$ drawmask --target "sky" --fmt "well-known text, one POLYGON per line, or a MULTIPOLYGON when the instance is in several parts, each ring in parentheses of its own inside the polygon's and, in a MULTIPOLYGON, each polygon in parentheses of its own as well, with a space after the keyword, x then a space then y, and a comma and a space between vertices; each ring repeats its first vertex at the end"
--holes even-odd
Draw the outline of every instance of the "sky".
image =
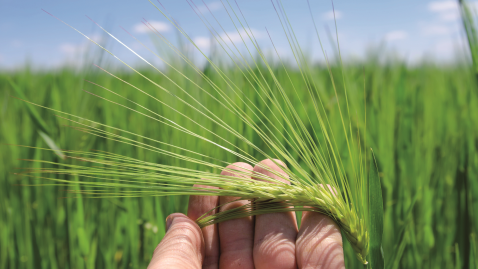
MULTIPOLYGON (((188 49, 197 60, 201 55, 185 40, 180 41, 179 32, 148 0, 58 0, 0 0, 0 69, 19 69, 27 64, 40 69, 57 68, 66 65, 80 65, 88 58, 91 62, 118 61, 113 56, 99 53, 98 49, 74 28, 101 44, 127 63, 137 64, 142 61, 137 55, 152 64, 161 64, 157 58, 140 44, 138 40, 147 46, 160 57, 171 55, 166 44, 155 36, 142 22, 146 21, 174 44, 188 49), (106 34, 98 25, 120 40, 125 46, 106 34), (61 20, 73 27, 63 24, 61 20)), ((468 49, 465 44, 457 1, 453 0, 407 0, 375 1, 334 0, 335 20, 331 0, 309 0, 313 18, 328 57, 333 57, 336 44, 336 22, 341 54, 345 60, 362 59, 373 53, 381 57, 393 55, 411 63, 427 59, 439 61, 454 61, 468 49)), ((162 8, 157 0, 151 1, 168 12, 203 52, 209 56, 211 46, 215 47, 211 33, 197 14, 202 13, 228 45, 232 45, 228 38, 238 45, 239 51, 244 52, 245 46, 239 44, 245 33, 241 28, 237 31, 226 10, 220 0, 161 0, 162 8), (214 20, 219 20, 222 29, 214 20)), ((292 54, 285 34, 271 0, 237 0, 240 9, 263 52, 274 54, 273 44, 281 57, 292 58, 292 54)), ((319 61, 324 59, 309 10, 307 0, 281 0, 300 46, 311 59, 319 61)), ((478 7, 478 1, 471 3, 473 7, 478 7)), ((238 13, 235 1, 230 0, 238 13)), ((227 1, 223 0, 228 9, 227 1)))

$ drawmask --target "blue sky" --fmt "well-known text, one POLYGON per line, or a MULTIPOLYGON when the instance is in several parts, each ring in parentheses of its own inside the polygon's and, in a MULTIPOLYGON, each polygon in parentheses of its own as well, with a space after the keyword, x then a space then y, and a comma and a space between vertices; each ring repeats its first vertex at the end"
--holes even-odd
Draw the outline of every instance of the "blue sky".
MULTIPOLYGON (((170 23, 146 0, 122 1, 100 0, 93 1, 89 0, 0 0, 0 33, 2 37, 0 44, 0 68, 7 69, 19 68, 25 64, 27 60, 36 68, 54 68, 67 64, 78 64, 84 59, 83 54, 94 49, 90 42, 72 29, 41 10, 44 9, 94 39, 103 43, 121 58, 132 63, 140 62, 136 56, 110 38, 106 38, 102 32, 86 15, 94 20, 146 59, 153 59, 152 55, 123 30, 120 26, 146 44, 154 48, 150 33, 141 22, 144 18, 167 38, 177 44, 178 34, 170 23)), ((416 62, 425 57, 445 61, 456 59, 457 52, 465 51, 458 9, 455 0, 422 0, 370 1, 334 0, 342 55, 347 59, 363 58, 367 53, 381 51, 376 49, 381 45, 410 62, 416 62)), ((242 11, 254 33, 261 48, 265 51, 271 51, 272 46, 266 28, 279 52, 283 57, 291 57, 290 49, 270 0, 237 0, 242 11)), ((316 59, 322 59, 321 53, 307 5, 307 0, 282 0, 300 44, 316 59)), ((201 48, 208 54, 211 43, 211 34, 185 0, 162 0, 161 2, 197 44, 201 48)), ((328 54, 333 54, 326 30, 327 27, 335 35, 335 31, 331 0, 310 0, 313 15, 328 54)), ((240 38, 219 0, 204 0, 206 4, 219 21, 233 40, 240 38)), ((203 11, 207 10, 201 0, 193 0, 199 10, 203 11)), ((214 20, 209 13, 206 18, 214 20)), ((472 6, 478 6, 475 1, 472 6)), ((109 57, 110 62, 115 60, 109 57)))

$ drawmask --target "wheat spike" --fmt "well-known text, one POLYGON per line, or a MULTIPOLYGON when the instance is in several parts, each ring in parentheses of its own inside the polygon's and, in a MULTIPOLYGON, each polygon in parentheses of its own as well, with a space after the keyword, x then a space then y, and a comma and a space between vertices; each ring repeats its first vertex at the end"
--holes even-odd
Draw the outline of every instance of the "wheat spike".
POLYGON ((242 161, 257 165, 259 161, 252 152, 270 160, 281 159, 291 168, 283 167, 291 186, 266 176, 260 181, 244 178, 239 180, 219 175, 209 170, 220 171, 227 168, 228 163, 205 152, 195 152, 182 147, 119 128, 46 107, 41 107, 55 112, 75 130, 135 147, 199 166, 203 170, 163 164, 157 164, 117 154, 105 152, 64 151, 67 161, 55 163, 38 160, 31 160, 55 167, 36 170, 27 169, 23 174, 66 174, 81 178, 80 182, 54 177, 44 177, 59 184, 81 184, 85 189, 72 191, 72 193, 94 197, 133 197, 179 195, 207 195, 232 196, 253 201, 250 205, 203 217, 197 221, 201 227, 231 219, 274 212, 299 211, 309 210, 327 215, 337 222, 362 263, 367 264, 368 240, 364 191, 365 187, 365 159, 362 155, 363 145, 359 138, 354 138, 345 78, 343 74, 343 92, 336 86, 332 70, 325 53, 337 110, 341 119, 341 123, 330 123, 327 117, 328 109, 324 104, 310 65, 300 47, 281 1, 273 4, 295 59, 303 85, 294 84, 278 52, 279 66, 285 70, 284 76, 292 85, 284 86, 258 44, 255 35, 244 18, 237 3, 235 9, 229 1, 222 2, 224 8, 234 25, 247 52, 240 51, 227 33, 223 34, 192 4, 193 8, 231 62, 233 69, 244 79, 245 85, 254 91, 255 96, 248 96, 240 86, 217 64, 205 55, 188 35, 167 12, 150 1, 204 57, 211 68, 217 75, 218 81, 213 81, 178 48, 146 22, 152 33, 161 40, 183 60, 194 76, 153 53, 181 78, 197 90, 197 96, 172 78, 172 76, 156 67, 113 35, 99 26, 107 34, 134 53, 145 63, 175 87, 167 88, 126 63, 117 56, 76 29, 71 27, 117 59, 128 68, 139 75, 159 91, 166 94, 184 107, 184 111, 102 68, 100 69, 134 90, 136 94, 146 96, 162 107, 169 109, 194 128, 183 126, 172 119, 109 88, 92 83, 100 89, 125 102, 119 102, 91 93, 107 103, 120 106, 153 122, 189 135, 193 139, 206 143, 242 161), (242 123, 259 137, 268 149, 261 148, 232 126, 218 113, 214 113, 209 106, 205 105, 201 98, 206 98, 242 123), (338 145, 336 132, 343 132, 349 163, 344 163, 338 145), (228 133, 249 149, 242 148, 219 135, 204 122, 228 133), (192 188, 193 184, 212 186, 220 189, 192 188), (306 110, 305 102, 313 109, 301 117, 302 109, 306 110), (295 106, 291 98, 297 98, 302 107, 295 106), (196 82, 196 78, 202 80, 203 84, 196 82))

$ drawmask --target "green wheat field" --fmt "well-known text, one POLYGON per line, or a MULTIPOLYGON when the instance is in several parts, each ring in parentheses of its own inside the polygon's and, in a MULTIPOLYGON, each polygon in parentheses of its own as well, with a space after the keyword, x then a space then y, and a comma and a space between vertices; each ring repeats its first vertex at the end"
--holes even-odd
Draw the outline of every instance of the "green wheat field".
MULTIPOLYGON (((257 158, 262 158, 250 146, 177 100, 189 98, 164 76, 148 68, 139 68, 140 72, 171 91, 172 95, 159 90, 138 74, 118 69, 114 74, 186 114, 212 131, 207 132, 146 95, 139 95, 123 82, 89 65, 81 70, 65 68, 54 71, 36 71, 27 67, 21 70, 0 72, 0 268, 146 268, 154 249, 165 233, 165 217, 174 212, 186 212, 188 196, 152 197, 118 197, 96 198, 70 192, 74 190, 89 191, 86 187, 64 184, 54 185, 40 177, 53 177, 74 181, 79 179, 72 175, 17 174, 21 168, 42 168, 44 164, 26 160, 31 159, 58 162, 62 161, 56 154, 38 148, 50 148, 47 137, 62 149, 87 151, 94 150, 111 152, 150 162, 197 169, 204 167, 103 137, 90 135, 70 127, 71 123, 51 111, 29 105, 17 98, 24 98, 34 103, 139 134, 231 163, 239 161, 237 157, 165 124, 158 123, 121 106, 125 101, 89 82, 108 88, 213 141, 215 133, 257 158)), ((474 67, 467 61, 444 65, 425 63, 410 66, 399 61, 381 62, 372 56, 360 64, 331 62, 331 69, 319 64, 310 67, 310 77, 322 99, 344 163, 349 155, 330 75, 334 76, 339 98, 343 98, 343 72, 351 106, 351 117, 360 138, 376 155, 383 197, 383 252, 386 268, 478 268, 478 82, 474 67), (366 128, 363 106, 366 102, 366 128)), ((205 95, 193 89, 191 82, 169 68, 163 72, 214 113, 264 151, 269 152, 263 140, 232 113, 212 101, 215 92, 193 69, 175 60, 173 66, 212 95, 205 95)), ((286 90, 306 87, 301 72, 293 66, 274 64, 272 71, 286 90)), ((225 64, 222 70, 246 95, 256 99, 257 110, 267 111, 264 102, 237 68, 225 64)), ((315 110, 305 91, 300 95, 290 99, 294 106, 302 107, 300 117, 304 119, 315 110)), ((344 238, 346 268, 363 268, 349 243, 344 238)), ((208 64, 201 69, 214 84, 227 89, 224 80, 208 64)), ((267 67, 259 65, 251 70, 275 87, 267 67)), ((178 148, 156 146, 188 157, 188 152, 178 148)), ((308 128, 317 124, 312 117, 308 128)), ((148 139, 134 138, 147 144, 148 139)), ((239 105, 244 104, 239 100, 233 100, 239 105)))

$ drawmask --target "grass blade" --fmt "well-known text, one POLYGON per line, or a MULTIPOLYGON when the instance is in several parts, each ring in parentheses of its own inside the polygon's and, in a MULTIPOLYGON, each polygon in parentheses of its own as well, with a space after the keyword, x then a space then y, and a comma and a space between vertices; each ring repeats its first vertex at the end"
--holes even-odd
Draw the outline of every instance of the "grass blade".
MULTIPOLYGON (((31 104, 27 102, 23 102, 25 105, 32 121, 36 125, 39 130, 38 132, 39 134, 45 142, 62 160, 65 156, 55 142, 51 139, 49 130, 46 124, 40 116, 36 110, 31 104)), ((17 85, 9 78, 9 83, 16 93, 21 100, 28 100, 24 94, 20 89, 18 85, 17 85)))
MULTIPOLYGON (((49 134, 50 133, 48 129, 46 124, 33 106, 26 102, 24 102, 31 119, 32 119, 33 123, 42 131, 47 134, 49 134)), ((20 99, 24 100, 28 100, 27 99, 20 87, 10 79, 9 78, 9 82, 11 86, 20 99)))
POLYGON ((394 248, 391 254, 387 260, 386 268, 392 269, 394 268, 398 268, 399 263, 403 254, 404 249, 407 243, 407 230, 410 226, 413 209, 417 200, 418 196, 418 191, 414 197, 408 209, 405 214, 402 227, 399 231, 397 236, 398 240, 394 244, 394 248))
POLYGON ((472 11, 470 7, 466 1, 462 0, 458 0, 460 7, 462 23, 465 31, 472 59, 474 72, 477 79, 478 79, 478 37, 476 28, 473 17, 472 11))
POLYGON ((369 192, 369 230, 370 234, 369 251, 369 259, 372 268, 377 269, 384 268, 384 261, 382 253, 383 218, 383 207, 382 192, 381 185, 378 172, 378 166, 372 150, 371 153, 372 157, 370 163, 368 188, 369 192))

